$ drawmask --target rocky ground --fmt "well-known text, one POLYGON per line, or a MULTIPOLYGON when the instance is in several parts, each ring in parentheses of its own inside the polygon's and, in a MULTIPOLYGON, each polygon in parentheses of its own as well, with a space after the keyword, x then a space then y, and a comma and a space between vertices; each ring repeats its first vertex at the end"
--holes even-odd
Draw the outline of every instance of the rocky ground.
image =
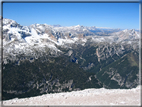
POLYGON ((139 85, 137 88, 129 89, 103 89, 105 88, 97 89, 87 89, 79 91, 66 92, 50 94, 45 94, 41 96, 32 97, 28 98, 23 98, 19 99, 17 98, 9 100, 7 100, 3 101, 3 105, 26 105, 24 106, 31 105, 67 105, 127 105, 140 106, 141 104, 141 99, 140 94, 141 96, 141 89, 139 85))

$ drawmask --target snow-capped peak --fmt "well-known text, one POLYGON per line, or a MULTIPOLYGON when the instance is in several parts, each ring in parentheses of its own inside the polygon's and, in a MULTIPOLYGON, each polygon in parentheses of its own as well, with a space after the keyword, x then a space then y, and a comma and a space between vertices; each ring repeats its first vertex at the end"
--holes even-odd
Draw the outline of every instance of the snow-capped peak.
POLYGON ((76 27, 82 27, 79 25, 75 25, 77 26, 73 26, 76 27))
MULTIPOLYGON (((84 44, 89 40, 88 37, 86 37, 91 35, 92 41, 96 42, 100 42, 107 41, 110 43, 111 42, 127 41, 140 38, 139 37, 139 33, 133 29, 132 30, 128 30, 128 29, 110 34, 112 36, 99 36, 95 34, 93 34, 93 32, 88 31, 91 30, 96 30, 96 28, 95 26, 89 27, 79 25, 67 27, 55 26, 44 24, 33 24, 29 26, 22 26, 15 21, 8 19, 3 19, 3 30, 4 44, 7 44, 11 42, 14 44, 16 39, 16 42, 18 42, 18 44, 24 43, 26 45, 25 48, 28 44, 30 46, 34 46, 35 44, 39 46, 49 46, 49 44, 53 46, 57 45, 76 44, 81 43, 79 44, 84 44), (88 36, 84 35, 87 34, 87 35, 88 36)), ((56 49, 55 47, 54 49, 56 49)))
POLYGON ((9 19, 5 19, 4 17, 3 22, 3 26, 12 27, 21 27, 20 24, 19 25, 16 21, 9 19))

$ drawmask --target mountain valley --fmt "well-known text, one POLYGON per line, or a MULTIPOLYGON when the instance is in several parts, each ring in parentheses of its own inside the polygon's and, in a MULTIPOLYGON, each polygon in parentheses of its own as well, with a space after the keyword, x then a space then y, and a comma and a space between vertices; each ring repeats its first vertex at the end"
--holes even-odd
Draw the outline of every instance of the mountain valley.
POLYGON ((129 89, 137 87, 140 83, 139 66, 139 42, 140 36, 139 32, 133 29, 129 30, 111 29, 103 29, 95 27, 96 26, 90 27, 80 26, 80 25, 68 27, 63 27, 58 25, 54 26, 45 24, 35 24, 28 26, 22 26, 15 21, 8 19, 1 19, 3 22, 3 41, 3 53, 2 88, 2 99, 4 100, 11 99, 16 97, 21 98, 34 96, 41 95, 47 93, 54 93, 72 91, 81 90, 89 88, 96 88, 119 89, 129 89))

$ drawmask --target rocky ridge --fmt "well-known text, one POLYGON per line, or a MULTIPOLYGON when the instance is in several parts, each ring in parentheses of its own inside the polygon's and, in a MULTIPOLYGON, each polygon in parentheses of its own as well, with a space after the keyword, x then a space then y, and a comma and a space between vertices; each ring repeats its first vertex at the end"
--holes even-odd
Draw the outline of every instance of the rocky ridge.
MULTIPOLYGON (((98 53, 102 53, 100 51, 100 47, 103 45, 107 44, 114 48, 114 50, 118 50, 115 48, 115 44, 121 44, 121 48, 119 50, 120 54, 125 49, 123 45, 128 44, 134 49, 137 49, 138 52, 138 46, 139 36, 138 32, 133 29, 131 30, 125 30, 114 33, 109 33, 109 36, 99 36, 89 30, 94 30, 94 27, 86 27, 78 25, 76 26, 67 27, 53 26, 45 24, 34 24, 30 26, 22 26, 15 21, 8 19, 3 19, 3 43, 4 61, 8 55, 12 56, 11 60, 12 59, 17 59, 13 56, 16 56, 16 54, 26 54, 30 56, 32 55, 33 56, 38 57, 38 55, 34 55, 37 51, 42 53, 43 52, 50 49, 50 53, 54 55, 57 55, 63 52, 57 47, 72 48, 73 43, 77 45, 80 44, 84 46, 85 45, 91 42, 95 43, 99 46, 98 51, 98 53), (86 36, 85 33, 86 31, 87 33, 92 36, 86 36)), ((108 49, 107 45, 102 49, 104 50, 105 48, 108 49)), ((107 50, 111 55, 111 50, 107 50)), ((119 54, 118 51, 115 53, 119 54)))

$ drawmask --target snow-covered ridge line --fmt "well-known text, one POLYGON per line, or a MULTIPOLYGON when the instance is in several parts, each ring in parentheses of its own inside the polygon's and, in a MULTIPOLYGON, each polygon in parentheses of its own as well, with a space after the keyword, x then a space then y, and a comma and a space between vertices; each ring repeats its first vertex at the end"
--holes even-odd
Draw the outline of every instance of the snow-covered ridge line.
MULTIPOLYGON (((28 34, 34 37, 39 37, 45 35, 43 34, 47 34, 47 36, 51 36, 55 37, 55 39, 61 38, 65 37, 67 33, 69 33, 71 34, 67 36, 70 36, 72 38, 73 34, 74 36, 78 36, 76 34, 80 33, 79 32, 83 34, 83 33, 87 32, 89 33, 90 31, 88 30, 95 30, 96 27, 95 26, 91 27, 79 26, 81 25, 66 27, 55 26, 44 24, 33 24, 28 27, 26 26, 22 26, 15 21, 8 19, 3 19, 3 30, 4 32, 7 31, 8 35, 12 34, 16 36, 18 39, 22 39, 22 35, 24 35, 20 33, 22 32, 26 34, 28 34), (62 37, 57 37, 60 36, 61 36, 61 34, 57 34, 57 32, 58 32, 62 33, 62 37), (21 34, 21 38, 19 37, 21 34)), ((119 41, 120 35, 120 34, 124 36, 125 36, 125 34, 127 37, 124 39, 134 39, 139 38, 139 34, 134 29, 130 30, 127 29, 119 32, 113 33, 111 34, 111 38, 115 39, 115 41, 117 37, 119 41), (128 36, 127 35, 133 35, 130 37, 128 36), (114 36, 115 34, 115 38, 114 36), (136 34, 136 38, 135 36, 136 34)), ((37 38, 36 38, 34 39, 39 39, 37 38)), ((102 28, 104 28, 103 26, 102 28)))
POLYGON ((92 89, 87 89, 79 91, 65 92, 60 93, 46 94, 39 96, 27 98, 23 98, 19 99, 17 98, 9 100, 7 100, 3 101, 3 104, 6 105, 26 105, 62 105, 99 105, 131 105, 140 105, 140 94, 141 86, 138 86, 138 87, 131 89, 103 89, 105 88, 98 89, 90 88, 92 89))
POLYGON ((70 45, 75 44, 80 44, 83 46, 88 42, 96 42, 94 43, 106 42, 111 44, 112 43, 119 43, 124 42, 130 44, 135 40, 137 40, 140 38, 139 33, 133 29, 131 30, 125 30, 117 32, 109 33, 109 35, 104 34, 100 36, 95 33, 94 33, 89 30, 95 30, 96 28, 95 26, 91 27, 79 26, 81 25, 67 27, 55 26, 53 26, 45 24, 33 24, 29 26, 22 26, 15 21, 8 19, 3 19, 3 41, 4 53, 9 53, 15 51, 15 52, 19 52, 20 49, 22 53, 24 49, 24 53, 30 49, 39 47, 47 47, 53 50, 60 52, 60 50, 56 47, 59 46, 70 47, 70 45), (21 47, 22 44, 22 49, 21 47))

